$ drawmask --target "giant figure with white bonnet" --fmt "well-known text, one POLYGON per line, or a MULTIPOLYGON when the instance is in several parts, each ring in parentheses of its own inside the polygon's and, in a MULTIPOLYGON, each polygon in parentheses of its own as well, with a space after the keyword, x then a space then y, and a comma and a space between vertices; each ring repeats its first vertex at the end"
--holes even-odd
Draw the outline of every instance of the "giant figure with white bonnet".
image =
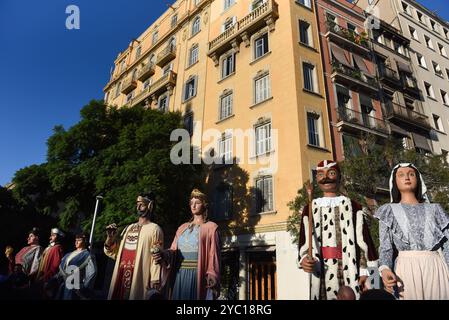
POLYGON ((376 211, 375 216, 379 220, 380 246, 379 270, 386 290, 395 294, 398 298, 408 300, 436 300, 449 299, 449 218, 440 205, 436 203, 430 203, 427 193, 427 189, 420 172, 412 163, 400 163, 393 168, 390 178, 390 192, 391 202, 382 206, 376 211))

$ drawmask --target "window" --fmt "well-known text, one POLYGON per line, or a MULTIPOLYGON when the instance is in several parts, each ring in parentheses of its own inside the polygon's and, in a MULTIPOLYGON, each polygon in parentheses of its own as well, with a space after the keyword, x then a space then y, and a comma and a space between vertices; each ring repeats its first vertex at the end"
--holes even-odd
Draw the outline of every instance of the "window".
POLYGON ((271 97, 269 77, 269 74, 264 75, 255 79, 255 104, 259 103, 271 97))
POLYGON ((445 37, 449 39, 449 30, 445 28, 444 27, 443 32, 445 36, 445 37))
POLYGON ((251 10, 254 10, 261 6, 262 4, 266 3, 266 0, 254 0, 251 5, 251 10))
POLYGON ((222 78, 229 76, 235 72, 235 53, 233 53, 228 55, 223 59, 222 64, 222 78))
POLYGON ((449 98, 448 93, 442 90, 440 90, 441 95, 443 103, 448 106, 449 106, 449 98))
POLYGON ((422 67, 427 69, 427 66, 426 61, 423 55, 422 55, 418 53, 416 53, 418 64, 422 67))
POLYGON ((256 39, 254 43, 255 44, 254 49, 255 50, 254 55, 255 59, 257 59, 263 56, 268 53, 268 33, 264 33, 263 35, 257 38, 256 39))
POLYGON ((194 5, 197 6, 201 0, 194 0, 194 5))
POLYGON ((224 0, 224 10, 226 10, 230 7, 235 3, 235 0, 224 0))
POLYGON ((193 113, 190 112, 184 116, 184 128, 188 131, 190 136, 194 135, 193 134, 193 128, 194 130, 193 121, 193 113))
POLYGON ((228 164, 232 164, 233 162, 232 147, 232 135, 224 135, 219 142, 219 157, 221 161, 224 161, 221 163, 228 164))
POLYGON ((123 59, 120 63, 120 72, 124 72, 126 67, 125 59, 124 61, 123 59))
POLYGON ((419 21, 425 24, 425 18, 423 14, 421 12, 417 11, 417 16, 419 21))
POLYGON ((436 21, 430 20, 430 22, 432 30, 437 31, 437 26, 435 22, 436 21))
POLYGON ((121 83, 122 82, 118 82, 116 86, 115 97, 116 98, 120 95, 121 83))
POLYGON ((107 104, 109 98, 109 94, 110 92, 109 91, 105 93, 105 97, 104 100, 107 104))
POLYGON ((394 47, 395 51, 403 55, 405 55, 405 51, 403 45, 399 44, 398 42, 394 42, 394 47))
POLYGON ((131 99, 132 101, 132 99, 134 95, 134 91, 131 92, 127 95, 126 100, 127 104, 131 99))
POLYGON ((168 42, 168 46, 172 52, 173 51, 176 49, 176 37, 173 36, 173 38, 172 36, 168 42))
POLYGON ((438 46, 440 54, 445 57, 448 57, 447 54, 446 50, 444 46, 442 44, 438 43, 438 46))
POLYGON ((148 60, 150 65, 154 65, 155 63, 155 58, 156 60, 155 54, 152 54, 150 55, 148 60))
POLYGON ((234 93, 230 92, 221 97, 220 98, 220 110, 219 119, 222 120, 232 115, 233 111, 233 94, 234 93))
POLYGON ((299 22, 299 26, 300 42, 310 47, 313 47, 312 41, 312 36, 311 27, 309 23, 305 21, 300 20, 299 22))
POLYGON ((185 101, 194 97, 195 95, 196 97, 197 78, 197 76, 194 76, 188 79, 185 85, 184 92, 184 97, 183 101, 185 101))
POLYGON ((273 185, 271 176, 267 176, 256 179, 256 213, 268 212, 273 211, 273 185))
POLYGON ((158 38, 158 31, 154 31, 152 35, 152 45, 153 45, 157 42, 158 38))
POLYGON ((308 91, 315 92, 315 67, 312 65, 308 63, 303 63, 303 71, 304 85, 304 89, 308 91))
POLYGON ((149 89, 147 88, 151 85, 152 81, 152 78, 151 77, 146 80, 145 81, 143 84, 143 90, 149 89))
POLYGON ((192 31, 191 35, 193 36, 199 32, 200 32, 200 17, 196 17, 193 22, 192 25, 192 31))
POLYGON ((158 100, 158 107, 159 111, 166 112, 168 111, 169 102, 169 98, 168 94, 163 94, 165 95, 160 96, 158 100))
POLYGON ((418 32, 413 27, 409 26, 409 30, 411 35, 414 39, 419 41, 419 39, 418 32))
POLYGON ((132 73, 131 79, 133 80, 131 81, 135 81, 137 78, 138 71, 137 68, 135 68, 132 73))
POLYGON ((167 76, 172 69, 173 68, 173 64, 172 63, 168 63, 170 64, 165 65, 162 70, 163 72, 163 77, 167 76))
POLYGON ((431 49, 434 49, 433 44, 431 40, 428 36, 424 35, 426 36, 424 36, 427 47, 431 49))
POLYGON ((188 66, 190 66, 198 62, 199 51, 199 47, 198 45, 194 45, 190 50, 189 55, 189 59, 188 66))
POLYGON ((443 73, 441 68, 439 64, 433 61, 432 62, 433 68, 436 75, 443 77, 443 73))
POLYGON ((140 57, 141 53, 141 47, 139 47, 141 46, 137 47, 135 55, 135 58, 136 60, 140 57))
POLYGON ((424 82, 425 89, 427 96, 434 99, 435 96, 434 91, 432 85, 428 84, 430 83, 424 82))
POLYGON ((449 80, 449 69, 446 68, 446 74, 449 80))
POLYGON ((171 28, 173 28, 177 25, 177 21, 178 17, 176 13, 175 16, 174 14, 171 18, 171 28))
POLYGON ((407 3, 402 2, 402 5, 403 11, 410 15, 410 8, 407 3))
POLYGON ((356 26, 350 23, 347 23, 347 28, 352 34, 356 34, 357 33, 357 29, 356 26))
POLYGON ((319 124, 319 115, 309 112, 307 114, 308 135, 308 140, 310 145, 316 146, 320 146, 319 124))
POLYGON ((269 122, 255 127, 256 153, 257 156, 265 154, 271 151, 271 122, 269 122))
POLYGON ((442 124, 441 118, 437 115, 433 114, 433 118, 434 124, 435 129, 439 131, 444 131, 442 124))
POLYGON ((215 219, 228 219, 232 217, 233 203, 233 190, 232 186, 226 183, 227 184, 223 183, 216 187, 214 194, 214 208, 213 215, 215 219))
POLYGON ((236 21, 236 17, 228 17, 230 18, 226 19, 224 23, 222 29, 224 30, 222 30, 223 32, 233 27, 236 21))
POLYGON ((309 8, 311 8, 311 0, 296 0, 296 2, 300 4, 309 8))

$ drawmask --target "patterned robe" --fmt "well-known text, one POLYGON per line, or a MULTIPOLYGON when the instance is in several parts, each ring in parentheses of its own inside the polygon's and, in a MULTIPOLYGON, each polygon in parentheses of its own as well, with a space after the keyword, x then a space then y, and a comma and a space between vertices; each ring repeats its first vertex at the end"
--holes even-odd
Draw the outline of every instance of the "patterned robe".
POLYGON ((39 270, 37 276, 37 280, 44 283, 57 274, 61 260, 63 256, 63 252, 61 244, 55 244, 53 245, 49 245, 43 252, 41 261, 39 266, 39 270))
MULTIPOLYGON (((360 204, 344 196, 334 198, 321 198, 313 200, 312 205, 313 222, 312 237, 312 249, 313 255, 318 261, 314 272, 311 276, 310 295, 310 300, 329 300, 336 299, 339 288, 344 285, 352 288, 358 300, 360 295, 359 276, 368 275, 367 267, 377 268, 377 262, 378 256, 370 234, 365 215, 360 204), (325 259, 321 256, 328 248, 338 248, 342 259, 325 259)), ((304 207, 300 231, 299 250, 300 262, 307 256, 309 243, 308 234, 308 206, 304 207)))

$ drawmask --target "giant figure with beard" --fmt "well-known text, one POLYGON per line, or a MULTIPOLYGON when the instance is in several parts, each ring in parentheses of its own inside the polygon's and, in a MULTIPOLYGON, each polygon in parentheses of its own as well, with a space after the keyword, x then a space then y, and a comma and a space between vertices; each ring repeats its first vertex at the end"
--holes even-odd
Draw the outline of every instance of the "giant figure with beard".
POLYGON ((331 160, 325 160, 318 163, 316 178, 319 186, 323 193, 323 197, 312 200, 312 257, 308 257, 309 237, 307 231, 309 227, 308 205, 304 208, 300 228, 299 251, 299 267, 310 274, 310 300, 330 300, 337 299, 338 290, 346 290, 350 288, 354 291, 355 297, 359 298, 361 292, 368 287, 367 279, 369 275, 368 267, 377 268, 377 262, 378 256, 370 234, 365 215, 360 204, 343 195, 338 195, 341 178, 341 174, 338 164, 331 160))
POLYGON ((155 250, 160 250, 163 246, 163 233, 161 228, 150 220, 155 209, 155 196, 153 192, 138 195, 136 205, 137 207, 138 221, 126 227, 121 234, 121 240, 117 239, 117 227, 115 223, 107 227, 107 238, 105 242, 104 249, 105 254, 109 257, 116 260, 108 296, 108 299, 119 300, 142 300, 150 298, 150 294, 155 290, 159 290, 160 286, 161 266, 155 263, 152 254, 155 250))

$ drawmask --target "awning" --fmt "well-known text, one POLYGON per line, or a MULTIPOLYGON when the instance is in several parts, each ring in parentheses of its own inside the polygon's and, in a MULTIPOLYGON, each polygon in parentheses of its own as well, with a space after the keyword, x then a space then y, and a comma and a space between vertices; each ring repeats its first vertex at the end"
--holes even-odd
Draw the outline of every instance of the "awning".
POLYGON ((409 73, 412 73, 412 69, 411 69, 410 65, 400 62, 401 61, 396 61, 398 66, 398 68, 401 72, 402 71, 409 73))
POLYGON ((358 55, 353 53, 353 55, 355 62, 360 70, 365 73, 367 74, 371 74, 371 73, 368 69, 363 59, 363 58, 358 55))
POLYGON ((344 53, 344 50, 340 48, 335 46, 331 46, 331 51, 334 58, 343 65, 351 67, 351 66, 346 57, 344 53))
POLYGON ((415 146, 416 147, 424 150, 431 151, 432 151, 430 146, 426 137, 423 136, 416 133, 412 133, 413 139, 415 146))
POLYGON ((399 134, 404 137, 409 137, 409 135, 408 131, 404 129, 393 123, 390 123, 390 127, 392 131, 398 134, 399 134))

